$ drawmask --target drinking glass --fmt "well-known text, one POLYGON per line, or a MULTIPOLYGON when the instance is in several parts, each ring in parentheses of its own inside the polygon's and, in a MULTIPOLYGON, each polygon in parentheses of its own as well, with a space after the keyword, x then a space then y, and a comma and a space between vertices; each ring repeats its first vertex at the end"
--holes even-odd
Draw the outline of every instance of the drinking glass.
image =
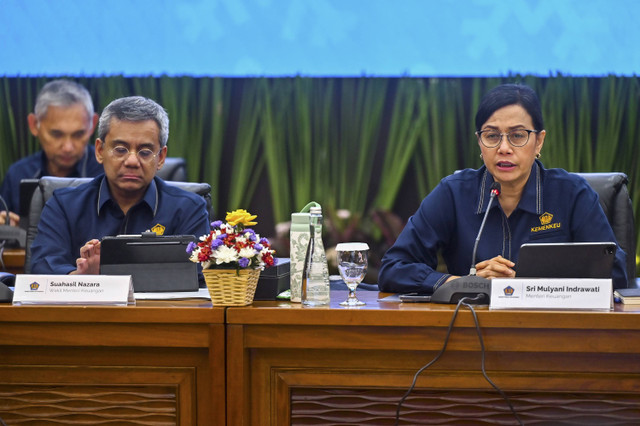
POLYGON ((349 289, 349 293, 348 298, 339 304, 343 306, 358 306, 365 305, 365 303, 357 299, 355 292, 358 285, 364 278, 366 274, 368 263, 368 252, 369 248, 366 243, 354 242, 349 243, 339 243, 336 247, 336 252, 338 269, 341 277, 349 289))

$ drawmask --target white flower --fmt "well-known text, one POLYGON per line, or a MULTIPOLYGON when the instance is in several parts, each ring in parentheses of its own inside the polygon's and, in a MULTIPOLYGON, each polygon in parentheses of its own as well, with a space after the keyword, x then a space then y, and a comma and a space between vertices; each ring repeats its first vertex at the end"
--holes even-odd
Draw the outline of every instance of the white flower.
POLYGON ((234 262, 238 260, 238 255, 237 251, 233 248, 225 246, 219 246, 213 253, 213 255, 216 259, 216 264, 229 263, 234 262))
POLYGON ((247 258, 250 259, 256 255, 256 250, 252 248, 248 247, 245 247, 241 249, 239 253, 238 252, 239 257, 247 258))

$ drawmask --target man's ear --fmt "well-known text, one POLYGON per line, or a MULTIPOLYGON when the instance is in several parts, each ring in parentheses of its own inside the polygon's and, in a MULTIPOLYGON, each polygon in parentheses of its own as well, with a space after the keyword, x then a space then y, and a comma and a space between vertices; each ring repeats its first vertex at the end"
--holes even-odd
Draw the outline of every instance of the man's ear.
POLYGON ((95 153, 96 159, 99 164, 103 164, 104 149, 104 145, 102 141, 98 138, 95 142, 95 153))
POLYGON ((161 150, 158 155, 158 161, 157 170, 161 170, 164 165, 167 153, 167 146, 164 146, 161 150))
POLYGON ((27 118, 30 131, 33 136, 37 138, 39 133, 38 122, 38 120, 34 113, 30 113, 27 118))

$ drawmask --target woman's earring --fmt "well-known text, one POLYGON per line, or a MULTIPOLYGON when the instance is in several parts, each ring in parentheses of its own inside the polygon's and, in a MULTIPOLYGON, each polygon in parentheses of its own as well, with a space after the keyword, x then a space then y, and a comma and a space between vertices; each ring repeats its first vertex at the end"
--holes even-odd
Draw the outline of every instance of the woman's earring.
POLYGON ((481 152, 480 155, 479 155, 482 160, 483 158, 483 156, 481 152))
POLYGON ((539 159, 540 159, 541 155, 539 151, 536 155, 536 158, 539 159))

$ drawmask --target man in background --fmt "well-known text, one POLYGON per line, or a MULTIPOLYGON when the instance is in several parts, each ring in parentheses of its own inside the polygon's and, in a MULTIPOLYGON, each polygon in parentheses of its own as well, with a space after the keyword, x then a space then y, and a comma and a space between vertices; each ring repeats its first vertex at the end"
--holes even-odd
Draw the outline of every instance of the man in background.
MULTIPOLYGON (((96 160, 94 147, 88 144, 99 118, 94 112, 93 102, 89 93, 82 85, 68 80, 54 80, 44 85, 37 97, 34 112, 28 115, 29 130, 39 141, 41 150, 11 165, 0 187, 0 193, 6 202, 9 210, 10 225, 19 226, 20 184, 21 179, 37 179, 43 176, 72 177, 94 177, 103 172, 103 166, 96 160)), ((5 223, 7 211, 0 211, 0 223, 5 223)))

